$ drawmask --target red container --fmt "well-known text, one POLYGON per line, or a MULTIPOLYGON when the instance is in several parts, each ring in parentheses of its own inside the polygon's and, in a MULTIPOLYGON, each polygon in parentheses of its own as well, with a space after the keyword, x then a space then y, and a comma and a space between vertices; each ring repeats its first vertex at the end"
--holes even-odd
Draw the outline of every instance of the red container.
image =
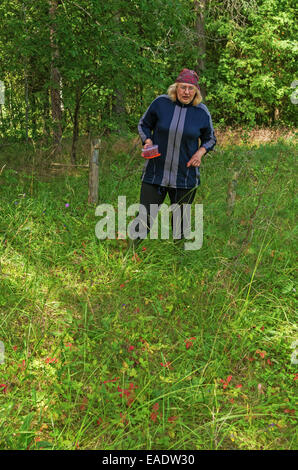
POLYGON ((145 148, 142 149, 142 157, 149 159, 154 158, 160 156, 160 154, 158 150, 158 145, 155 145, 145 148))

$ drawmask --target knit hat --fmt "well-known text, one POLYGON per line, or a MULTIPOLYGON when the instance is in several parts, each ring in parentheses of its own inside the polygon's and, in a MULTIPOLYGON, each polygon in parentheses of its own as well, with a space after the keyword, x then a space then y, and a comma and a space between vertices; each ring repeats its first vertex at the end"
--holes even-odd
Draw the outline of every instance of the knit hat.
POLYGON ((188 83, 194 85, 198 88, 199 88, 198 81, 198 76, 196 72, 185 68, 185 69, 182 70, 176 80, 176 82, 181 83, 188 83))

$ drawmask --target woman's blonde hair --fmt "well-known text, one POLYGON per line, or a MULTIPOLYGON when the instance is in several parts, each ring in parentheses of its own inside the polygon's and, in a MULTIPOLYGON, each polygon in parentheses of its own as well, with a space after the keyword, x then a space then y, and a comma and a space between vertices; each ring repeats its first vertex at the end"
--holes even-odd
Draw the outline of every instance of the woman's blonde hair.
MULTIPOLYGON (((177 99, 177 87, 178 83, 177 82, 171 85, 170 85, 167 91, 167 93, 171 100, 175 102, 177 99)), ((200 91, 196 86, 196 94, 193 100, 192 105, 195 106, 202 102, 202 97, 200 91)))

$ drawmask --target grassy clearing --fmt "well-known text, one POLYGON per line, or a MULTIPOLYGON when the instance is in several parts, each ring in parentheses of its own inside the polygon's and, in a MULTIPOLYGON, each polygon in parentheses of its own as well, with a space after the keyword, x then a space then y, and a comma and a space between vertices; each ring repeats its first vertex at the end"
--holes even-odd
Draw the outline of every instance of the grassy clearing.
MULTIPOLYGON (((295 144, 280 141, 274 144, 220 148, 204 161, 200 187, 194 202, 204 204, 204 243, 199 251, 184 251, 175 247, 171 240, 145 240, 136 257, 128 248, 128 240, 97 240, 94 231, 97 220, 93 207, 87 205, 88 175, 84 169, 51 172, 23 166, 32 162, 32 150, 8 148, 2 154, 0 168, 6 163, 0 178, 1 281, 0 300, 0 338, 5 346, 5 363, 0 366, 0 403, 1 449, 244 449, 297 449, 297 436, 295 429, 295 390, 297 374, 292 345, 297 338, 295 312, 295 201, 294 197, 295 159, 295 144), (227 187, 238 171, 234 211, 227 213, 227 187), (12 164, 17 153, 22 160, 23 170, 12 164)), ((137 148, 129 153, 120 149, 110 152, 107 145, 102 155, 100 175, 100 203, 112 203, 116 208, 118 195, 126 195, 128 205, 138 201, 141 164, 137 148)))

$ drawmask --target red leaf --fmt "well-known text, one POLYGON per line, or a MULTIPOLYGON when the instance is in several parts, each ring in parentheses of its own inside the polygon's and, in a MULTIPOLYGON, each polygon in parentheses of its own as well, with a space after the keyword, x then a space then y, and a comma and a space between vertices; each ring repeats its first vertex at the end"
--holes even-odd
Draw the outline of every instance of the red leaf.
POLYGON ((57 363, 58 361, 58 359, 56 358, 47 358, 46 361, 47 365, 49 363, 57 363))
POLYGON ((161 366, 165 367, 169 367, 171 364, 171 362, 166 362, 165 364, 161 363, 160 362, 161 366))
POLYGON ((178 416, 172 416, 174 417, 169 417, 168 420, 168 422, 174 422, 177 418, 178 420, 178 416))
POLYGON ((289 410, 291 409, 284 409, 284 413, 295 414, 295 410, 293 409, 289 410))
POLYGON ((220 379, 221 383, 223 383, 223 389, 227 389, 226 388, 231 380, 232 378, 231 374, 230 376, 227 377, 226 381, 225 381, 222 379, 220 379))
POLYGON ((267 352, 258 350, 257 349, 256 354, 259 354, 261 358, 264 358, 266 354, 266 353, 267 352))

